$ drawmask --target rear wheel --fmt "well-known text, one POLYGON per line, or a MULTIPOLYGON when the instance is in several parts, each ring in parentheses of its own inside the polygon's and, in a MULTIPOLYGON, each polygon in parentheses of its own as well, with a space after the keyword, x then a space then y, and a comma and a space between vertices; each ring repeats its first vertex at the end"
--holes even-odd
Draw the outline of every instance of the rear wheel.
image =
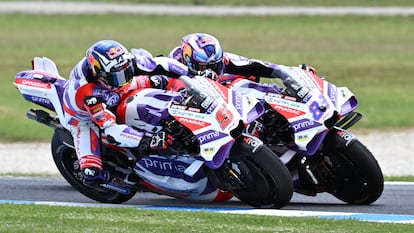
POLYGON ((89 198, 100 202, 107 203, 121 203, 127 201, 132 198, 135 194, 137 190, 133 190, 128 194, 122 194, 113 190, 107 189, 103 187, 99 186, 95 188, 91 188, 84 185, 82 181, 82 177, 79 165, 77 156, 74 149, 64 144, 61 140, 56 131, 52 139, 51 146, 53 158, 56 165, 58 169, 61 174, 70 185, 81 193, 89 198))

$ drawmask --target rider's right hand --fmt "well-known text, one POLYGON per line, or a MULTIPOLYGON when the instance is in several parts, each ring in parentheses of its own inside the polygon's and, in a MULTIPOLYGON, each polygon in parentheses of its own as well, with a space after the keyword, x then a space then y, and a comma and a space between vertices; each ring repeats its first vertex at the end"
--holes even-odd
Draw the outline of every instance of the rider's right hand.
POLYGON ((287 94, 290 96, 297 98, 302 99, 309 93, 309 89, 304 86, 297 81, 291 77, 288 77, 283 80, 283 84, 285 85, 287 94))
POLYGON ((91 119, 100 129, 104 129, 116 123, 116 119, 115 115, 106 108, 106 104, 104 103, 105 101, 100 97, 91 96, 87 96, 84 100, 84 107, 87 111, 91 119))
POLYGON ((189 74, 196 76, 200 76, 208 78, 213 80, 217 80, 218 78, 218 74, 212 70, 211 69, 207 69, 202 71, 200 71, 190 68, 188 68, 189 74))
POLYGON ((165 149, 169 148, 172 144, 172 135, 169 134, 165 132, 159 132, 155 134, 147 134, 143 136, 138 147, 138 149, 143 150, 148 150, 165 149))
POLYGON ((172 140, 172 135, 169 134, 165 132, 159 132, 151 137, 150 149, 165 149, 169 148, 172 144, 173 138, 172 140))
POLYGON ((201 71, 198 72, 198 75, 201 76, 214 80, 217 80, 218 78, 218 77, 217 73, 212 70, 208 69, 207 70, 201 71))

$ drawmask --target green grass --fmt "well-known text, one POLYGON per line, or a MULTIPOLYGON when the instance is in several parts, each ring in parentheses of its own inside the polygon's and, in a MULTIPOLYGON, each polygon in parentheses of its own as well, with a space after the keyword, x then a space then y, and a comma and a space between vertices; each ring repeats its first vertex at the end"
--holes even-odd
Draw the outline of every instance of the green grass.
POLYGON ((20 205, 0 204, 0 232, 57 232, 61 233, 66 232, 150 232, 300 232, 319 233, 328 232, 332 233, 353 232, 373 232, 374 228, 376 233, 395 232, 412 232, 412 224, 393 224, 366 222, 351 220, 333 220, 313 218, 293 218, 266 216, 223 214, 207 212, 165 211, 146 210, 123 208, 102 208, 68 207, 33 205, 20 205))
MULTIPOLYGON (((339 0, 334 1, 320 0, 289 0, 228 0, 224 1, 220 0, 116 0, 101 0, 98 2, 107 2, 130 3, 149 3, 172 4, 179 4, 202 5, 282 5, 305 6, 409 6, 414 4, 411 0, 392 0, 394 1, 380 0, 375 1, 371 0, 339 0)), ((91 2, 91 0, 45 0, 51 2, 91 2)), ((13 0, 16 1, 37 1, 35 0, 13 0)), ((11 1, 9 0, 0 0, 0 2, 5 1, 11 1)))
MULTIPOLYGON (((132 16, 109 15, 101 16, 47 16, 6 14, 0 16, 0 48, 4 51, 0 69, 0 84, 3 88, 0 94, 0 141, 31 140, 49 140, 52 131, 23 117, 26 109, 34 106, 24 100, 11 85, 16 72, 30 68, 30 61, 33 56, 47 56, 56 61, 62 75, 66 76, 77 60, 83 56, 86 48, 97 40, 105 38, 117 39, 129 47, 144 47, 155 54, 166 53, 177 44, 182 35, 196 31, 212 33, 220 39, 225 50, 282 64, 295 65, 303 62, 311 64, 335 83, 350 87, 361 100, 360 112, 365 115, 357 128, 395 129, 414 126, 411 110, 414 101, 411 93, 414 87, 412 75, 414 68, 412 64, 414 56, 412 17, 214 17, 132 16)), ((126 209, 90 208, 1 204, 0 209, 0 232, 226 232, 374 232, 412 232, 412 225, 361 222, 348 220, 331 220, 311 218, 291 218, 260 216, 248 216, 202 212, 176 212, 126 209)), ((370 0, 356 1, 285 1, 269 1, 276 5, 374 5, 370 0)), ((413 5, 410 0, 402 1, 375 1, 376 5, 413 5)), ((265 0, 261 1, 234 0, 226 2, 233 5, 269 3, 265 0)), ((178 2, 173 0, 159 0, 150 2, 169 3, 178 2)), ((201 1, 184 0, 179 3, 197 3, 201 1)), ((202 1, 208 5, 221 1, 202 1)), ((390 180, 402 180, 391 176, 390 180)))
POLYGON ((83 57, 86 49, 97 40, 108 38, 118 40, 128 47, 143 47, 155 54, 166 54, 179 43, 181 37, 188 33, 200 31, 213 34, 221 41, 223 48, 227 51, 280 64, 295 65, 302 63, 310 64, 317 68, 320 74, 325 74, 329 80, 339 85, 347 86, 356 94, 360 101, 359 111, 365 116, 355 129, 380 129, 384 130, 413 127, 414 123, 411 108, 414 104, 413 89, 414 34, 412 28, 412 17, 365 17, 361 16, 319 17, 295 16, 251 17, 164 16, 98 15, 89 16, 81 15, 58 15, 52 16, 9 14, 2 14, 0 18, 0 46, 4 54, 0 67, 0 84, 3 88, 0 95, 0 139, 4 141, 25 140, 49 140, 52 132, 46 127, 26 119, 25 110, 34 106, 23 99, 11 84, 16 73, 21 70, 30 69, 30 62, 33 56, 46 56, 54 60, 63 76, 67 76, 77 61, 83 57))
POLYGON ((385 179, 383 180, 390 182, 396 181, 401 182, 414 182, 414 176, 388 176, 383 178, 385 179))

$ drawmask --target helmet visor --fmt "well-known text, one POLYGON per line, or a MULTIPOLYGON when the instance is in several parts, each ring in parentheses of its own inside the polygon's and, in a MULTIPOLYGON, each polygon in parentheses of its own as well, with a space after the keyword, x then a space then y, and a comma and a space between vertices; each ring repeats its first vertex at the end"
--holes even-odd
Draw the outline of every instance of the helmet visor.
POLYGON ((112 88, 116 88, 121 87, 128 84, 133 78, 133 67, 131 62, 128 62, 126 67, 123 67, 121 70, 112 72, 107 72, 105 73, 105 77, 100 77, 100 81, 101 80, 107 85, 111 86, 112 88))
POLYGON ((132 80, 133 76, 133 69, 131 64, 129 64, 127 68, 121 71, 116 72, 112 72, 110 73, 112 77, 113 86, 115 87, 119 87, 123 86, 127 84, 132 80))
POLYGON ((202 63, 194 63, 194 67, 193 67, 195 70, 202 71, 209 69, 215 72, 216 74, 221 75, 223 70, 223 63, 221 59, 220 61, 213 63, 206 63, 208 64, 202 63))

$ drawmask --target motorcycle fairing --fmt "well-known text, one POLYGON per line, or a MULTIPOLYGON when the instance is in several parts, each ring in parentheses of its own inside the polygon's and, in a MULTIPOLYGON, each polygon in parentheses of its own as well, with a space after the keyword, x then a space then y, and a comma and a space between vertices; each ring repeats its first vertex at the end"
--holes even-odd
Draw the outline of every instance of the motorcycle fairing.
MULTIPOLYGON (((252 122, 258 118, 264 112, 264 108, 263 104, 258 101, 253 95, 240 93, 228 88, 221 84, 210 79, 204 78, 199 79, 201 83, 205 88, 204 83, 207 82, 214 87, 217 92, 212 92, 211 95, 219 95, 229 104, 235 107, 240 116, 242 120, 248 124, 252 122)), ((204 89, 208 89, 207 87, 204 89)))
POLYGON ((354 94, 346 87, 338 87, 324 79, 321 78, 311 72, 304 71, 303 69, 296 67, 290 67, 290 69, 293 73, 297 75, 295 78, 300 80, 304 85, 310 89, 312 93, 320 94, 328 98, 332 104, 338 111, 342 115, 354 110, 358 107, 358 102, 354 94))
POLYGON ((234 92, 230 92, 227 88, 218 83, 206 78, 197 76, 190 80, 186 76, 182 80, 192 92, 214 99, 214 108, 210 107, 208 112, 199 111, 195 111, 187 106, 175 103, 171 103, 169 109, 170 115, 181 122, 185 126, 190 129, 196 137, 200 145, 200 152, 199 156, 205 161, 207 166, 213 169, 220 167, 229 154, 229 152, 234 142, 231 131, 238 127, 241 119, 239 112, 232 104, 234 96, 234 92), (193 126, 198 122, 196 127, 193 126))
POLYGON ((15 82, 13 83, 19 91, 24 97, 28 101, 34 103, 56 112, 59 117, 63 117, 64 115, 63 107, 61 104, 63 96, 64 88, 65 83, 66 85, 66 80, 62 77, 41 71, 27 70, 28 71, 23 71, 16 74, 15 82))
POLYGON ((290 122, 294 135, 295 149, 305 154, 310 155, 314 154, 320 146, 327 134, 327 132, 332 126, 330 122, 340 116, 351 112, 358 106, 358 102, 353 94, 348 88, 344 87, 339 88, 325 80, 311 73, 292 66, 291 70, 296 80, 300 80, 302 84, 310 90, 307 96, 300 102, 293 100, 282 95, 268 93, 264 96, 264 100, 274 109, 286 118, 290 122))
POLYGON ((183 125, 192 130, 200 145, 200 155, 204 161, 212 163, 207 163, 214 169, 221 166, 220 161, 224 161, 224 158, 229 154, 226 154, 230 149, 234 140, 230 135, 230 131, 236 127, 234 127, 236 119, 231 119, 235 114, 224 113, 222 108, 218 107, 209 114, 203 114, 191 111, 187 109, 169 108, 170 114, 176 119, 180 121, 183 125), (194 122, 200 122, 196 128, 194 122), (225 157, 217 160, 216 156, 225 157), (217 120, 223 118, 220 122, 217 120), (217 131, 216 129, 221 129, 221 131, 217 131), (218 154, 219 150, 222 153, 218 154), (216 160, 216 162, 212 161, 216 160))
MULTIPOLYGON (((63 92, 66 80, 59 76, 55 64, 50 60, 46 58, 35 58, 33 64, 34 69, 20 72, 16 75, 16 79, 14 84, 20 93, 29 101, 53 111, 55 111, 59 118, 64 119, 64 112, 61 104, 62 100, 63 92)), ((192 172, 191 177, 183 172, 196 162, 187 161, 185 167, 177 173, 186 179, 180 181, 178 177, 175 182, 179 187, 183 187, 183 190, 177 190, 180 188, 174 187, 164 187, 160 184, 159 193, 167 195, 170 193, 174 196, 180 197, 179 192, 188 193, 180 196, 187 196, 191 199, 210 201, 220 201, 227 200, 233 196, 229 193, 223 195, 223 192, 210 184, 207 177, 203 173, 204 169, 198 169, 192 172)), ((56 126, 50 124, 51 127, 56 129, 62 139, 63 143, 73 148, 72 139, 70 134, 62 128, 58 119, 52 119, 56 126)), ((132 189, 118 185, 115 181, 102 186, 109 189, 114 190, 125 195, 129 195, 132 189)), ((156 94, 154 98, 159 100, 160 103, 165 103, 178 96, 181 98, 180 94, 173 94, 161 91, 156 94)), ((114 145, 109 144, 105 139, 103 142, 108 148, 113 148, 120 153, 126 154, 130 161, 134 160, 135 156, 126 148, 118 148, 114 145)), ((38 113, 43 110, 30 110, 31 115, 33 115, 33 119, 45 124, 49 122, 43 122, 38 119, 38 113)), ((144 179, 143 183, 148 187, 152 185, 144 179)), ((195 161, 200 161, 193 157, 187 157, 195 161)), ((43 115, 51 116, 46 112, 43 115)), ((153 108, 151 112, 156 112, 153 108)))
POLYGON ((122 122, 132 127, 155 133, 161 130, 162 128, 160 121, 169 117, 168 106, 171 101, 182 101, 182 96, 174 92, 170 92, 158 89, 147 88, 145 89, 140 89, 132 91, 126 96, 124 97, 125 101, 121 101, 117 109, 117 115, 122 122))
POLYGON ((175 197, 196 200, 212 201, 216 198, 218 191, 209 181, 203 169, 199 169, 196 173, 191 176, 186 175, 184 171, 196 160, 194 157, 188 156, 180 156, 173 159, 164 156, 150 155, 150 156, 142 158, 137 162, 134 170, 145 181, 143 184, 155 192, 169 195, 175 197))
POLYGON ((343 115, 344 115, 353 111, 357 108, 359 104, 358 101, 353 93, 346 87, 339 87, 337 88, 338 96, 338 109, 340 106, 340 114, 343 115))

